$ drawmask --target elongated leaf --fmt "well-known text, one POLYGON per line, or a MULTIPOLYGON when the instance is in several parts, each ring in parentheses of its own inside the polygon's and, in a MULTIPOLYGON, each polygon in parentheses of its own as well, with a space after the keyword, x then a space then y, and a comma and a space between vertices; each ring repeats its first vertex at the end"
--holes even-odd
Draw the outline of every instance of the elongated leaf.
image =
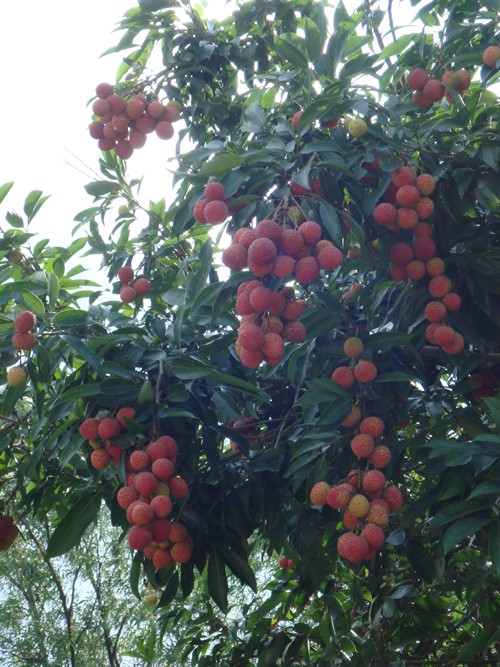
POLYGON ((444 554, 448 553, 451 549, 459 543, 465 538, 473 534, 491 522, 491 519, 479 517, 470 517, 466 519, 463 519, 453 524, 446 532, 443 539, 443 546, 444 554))
POLYGON ((202 362, 194 359, 185 357, 175 360, 172 364, 171 369, 175 376, 183 380, 194 379, 208 376, 213 372, 213 368, 202 362))
POLYGON ((67 552, 79 543, 85 530, 94 519, 99 511, 102 497, 100 493, 91 492, 81 497, 63 518, 56 528, 49 541, 47 549, 47 554, 49 558, 59 556, 67 552))
POLYGON ((117 191, 119 189, 119 185, 111 181, 96 181, 88 184, 84 186, 87 193, 92 196, 97 197, 117 191))
POLYGON ((0 186, 0 203, 2 202, 14 184, 14 182, 8 182, 0 186))
POLYGON ((81 359, 87 362, 95 370, 100 370, 101 366, 101 359, 87 347, 87 345, 80 339, 70 335, 65 334, 60 337, 77 352, 81 359))
POLYGON ((226 575, 224 562, 218 552, 214 551, 209 555, 207 570, 207 580, 208 590, 212 598, 217 605, 224 613, 227 611, 228 601, 227 597, 228 593, 228 584, 226 575))
POLYGON ((20 296, 22 301, 26 308, 30 310, 38 317, 43 317, 45 314, 45 308, 43 303, 36 295, 31 292, 27 290, 22 290, 20 296))
POLYGON ((481 483, 473 490, 469 496, 469 499, 476 497, 487 495, 493 495, 500 496, 500 481, 489 480, 481 483))
POLYGON ((225 544, 221 546, 222 552, 222 556, 226 564, 236 577, 238 577, 241 581, 249 586, 253 591, 257 592, 257 584, 255 575, 247 560, 228 545, 225 544))
POLYGON ((179 574, 175 569, 164 590, 158 603, 160 607, 165 606, 171 603, 175 597, 177 593, 179 586, 179 574))
POLYGON ((89 317, 88 311, 86 311, 75 309, 68 309, 59 312, 55 315, 53 319, 53 323, 58 326, 64 327, 69 326, 79 326, 86 323, 89 317))
POLYGON ((211 160, 199 171, 198 175, 205 177, 209 176, 218 177, 224 176, 224 175, 242 165, 244 160, 241 156, 230 153, 225 153, 217 156, 211 160))
POLYGON ((494 521, 491 525, 489 529, 488 549, 489 555, 493 565, 498 573, 500 574, 500 524, 498 521, 494 521))
POLYGON ((274 43, 276 51, 280 57, 295 67, 302 69, 308 69, 308 61, 306 55, 293 44, 284 36, 282 37, 275 37, 274 43))
POLYGON ((139 581, 141 569, 142 559, 142 554, 138 551, 135 555, 132 562, 129 579, 130 586, 132 591, 136 598, 140 600, 141 598, 139 591, 139 581))

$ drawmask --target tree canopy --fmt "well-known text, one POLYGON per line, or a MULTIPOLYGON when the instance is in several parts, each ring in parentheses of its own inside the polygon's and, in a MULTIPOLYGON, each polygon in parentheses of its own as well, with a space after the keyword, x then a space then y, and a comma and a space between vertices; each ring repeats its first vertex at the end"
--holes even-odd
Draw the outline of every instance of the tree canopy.
MULTIPOLYGON (((14 518, 22 536, 31 517, 50 517, 49 560, 73 550, 106 505, 113 525, 122 529, 121 549, 134 551, 129 584, 140 598, 141 580, 159 591, 156 612, 162 639, 176 637, 182 660, 196 665, 351 665, 494 664, 500 633, 500 401, 496 394, 499 375, 500 230, 498 103, 499 53, 496 2, 411 2, 411 30, 371 0, 353 10, 343 3, 310 0, 241 1, 230 17, 208 20, 200 8, 184 0, 139 0, 118 25, 122 36, 110 51, 124 54, 114 84, 99 84, 88 111, 101 176, 86 186, 90 207, 76 214, 72 243, 67 249, 38 238, 29 230, 47 197, 40 190, 27 195, 22 212, 8 211, 0 245, 0 472, 4 516, 14 518), (159 201, 144 202, 140 193, 141 182, 126 175, 135 150, 147 151, 151 141, 176 141, 176 157, 168 163, 175 191, 159 201), (84 278, 85 261, 91 254, 101 258, 108 285, 84 278)), ((0 545, 7 549, 14 540, 13 518, 0 519, 0 545)), ((0 202, 8 196, 12 182, 0 187, 0 202)))

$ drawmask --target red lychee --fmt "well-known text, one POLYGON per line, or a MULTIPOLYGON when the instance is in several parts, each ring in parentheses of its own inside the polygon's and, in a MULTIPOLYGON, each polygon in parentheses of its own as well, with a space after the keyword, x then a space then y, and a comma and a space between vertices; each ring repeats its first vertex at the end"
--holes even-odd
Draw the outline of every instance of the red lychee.
POLYGON ((319 224, 313 221, 305 221, 299 226, 298 230, 303 237, 306 244, 310 246, 313 246, 320 241, 322 232, 321 228, 319 224))
POLYGON ((353 336, 348 338, 344 342, 343 349, 345 354, 349 357, 354 358, 360 356, 364 350, 364 345, 361 339, 357 337, 353 336))
POLYGON ((95 440, 99 437, 98 434, 98 430, 99 420, 94 418, 89 418, 84 420, 79 428, 80 435, 87 440, 95 440))
POLYGON ((306 329, 304 325, 300 322, 296 320, 293 320, 286 323, 284 327, 282 332, 283 338, 287 341, 295 343, 300 343, 304 341, 306 336, 306 329))
POLYGON ((400 511, 403 505, 404 501, 403 496, 399 488, 395 486, 387 486, 382 492, 382 499, 386 501, 388 505, 388 511, 394 513, 400 511))
POLYGON ((279 242, 279 251, 283 254, 289 255, 296 259, 299 257, 300 253, 304 246, 304 239, 302 235, 298 230, 292 229, 285 229, 282 233, 279 242))
POLYGON ((266 287, 260 286, 252 290, 249 295, 249 301, 255 312, 262 312, 267 311, 271 303, 272 297, 272 293, 270 289, 266 287))
POLYGON ((409 244, 402 242, 397 242, 391 247, 390 254, 390 259, 395 263, 403 266, 409 263, 413 258, 413 252, 411 247, 409 244))
POLYGON ((264 334, 261 328, 254 324, 248 324, 239 329, 238 339, 240 342, 241 346, 247 350, 256 351, 261 350, 264 340, 264 334))
POLYGON ((138 296, 145 296, 150 293, 152 288, 150 281, 145 278, 139 278, 133 283, 133 287, 135 291, 138 296))
POLYGON ((377 370, 375 365, 371 361, 363 360, 359 360, 355 366, 353 372, 356 379, 360 382, 364 383, 368 383, 372 381, 376 378, 377 374, 377 370))
POLYGON ((434 242, 431 238, 425 237, 420 237, 415 239, 412 245, 413 252, 416 258, 421 260, 426 261, 434 257, 436 253, 436 246, 434 242))
POLYGON ((300 119, 303 113, 303 110, 298 110, 300 111, 295 112, 291 120, 291 124, 294 130, 297 131, 298 129, 300 119))
POLYGON ((143 471, 136 474, 134 481, 134 486, 141 495, 147 497, 153 494, 156 489, 158 484, 158 480, 155 475, 151 472, 147 471, 143 471))
POLYGON ((320 481, 315 484, 312 488, 310 492, 310 499, 313 504, 318 505, 325 505, 327 502, 327 495, 330 489, 330 485, 324 481, 320 481))
POLYGON ((170 550, 158 548, 154 551, 152 559, 153 565, 158 569, 164 569, 168 567, 173 561, 170 550))
POLYGON ((117 156, 121 159, 126 160, 130 158, 133 154, 134 150, 129 140, 125 139, 117 142, 115 146, 115 151, 117 156))
POLYGON ((359 427, 360 433, 372 435, 371 436, 375 439, 381 436, 384 430, 384 422, 379 417, 375 416, 369 416, 362 420, 359 427))
POLYGON ((360 533, 360 537, 366 540, 366 541, 371 548, 377 550, 382 546, 385 540, 385 536, 383 530, 378 526, 374 524, 367 524, 360 533))
POLYGON ((264 219, 259 222, 256 227, 254 232, 256 238, 266 238, 273 241, 277 246, 283 231, 283 227, 276 222, 272 220, 268 219, 264 219))
POLYGON ((251 243, 248 249, 248 261, 258 265, 266 265, 274 262, 277 254, 277 250, 275 245, 272 240, 264 237, 257 239, 251 243))
POLYGON ((428 288, 431 295, 435 298, 441 298, 451 291, 452 284, 450 279, 444 275, 438 275, 440 276, 433 277, 430 282, 428 288))
POLYGON ((433 232, 431 225, 423 222, 418 222, 416 226, 413 229, 413 234, 415 238, 424 237, 431 237, 433 232))
POLYGON ((204 208, 208 202, 204 197, 196 202, 193 208, 193 216, 195 220, 201 224, 205 224, 206 220, 204 216, 204 208))
POLYGON ((426 274, 426 266, 424 262, 420 260, 412 260, 406 267, 406 273, 407 277, 413 280, 421 280, 426 274))
POLYGON ((347 483, 343 483, 331 487, 327 493, 327 504, 333 508, 338 510, 345 509, 349 503, 351 499, 356 493, 354 487, 347 483))
POLYGON ((426 262, 426 270, 428 274, 433 277, 442 275, 445 271, 445 264, 442 259, 437 257, 433 257, 426 262))
POLYGON ((24 333, 28 332, 32 330, 36 323, 36 319, 34 314, 30 311, 26 310, 27 311, 23 311, 16 316, 14 320, 14 327, 18 333, 24 333))
POLYGON ((385 485, 386 479, 384 474, 378 470, 369 470, 364 476, 362 482, 362 487, 365 492, 371 494, 381 492, 385 485))
POLYGON ((370 508, 368 513, 365 518, 366 522, 370 524, 374 524, 380 528, 384 528, 388 525, 389 521, 389 514, 387 510, 375 501, 370 502, 370 508))
POLYGON ((123 283, 129 283, 133 280, 134 276, 134 271, 131 266, 122 266, 118 271, 118 276, 119 280, 123 283))
POLYGON ((229 214, 228 207, 223 201, 215 200, 213 201, 208 201, 203 210, 203 214, 205 219, 207 223, 212 225, 219 224, 225 221, 229 214))
POLYGON ((408 185, 414 185, 416 178, 414 171, 409 167, 405 166, 401 166, 393 172, 392 177, 392 183, 398 188, 408 185))
POLYGON ((424 86, 422 90, 423 95, 432 101, 439 101, 444 95, 445 89, 443 85, 439 80, 435 79, 429 79, 424 86))
POLYGON ((173 475, 174 471, 174 466, 173 462, 169 459, 165 458, 159 458, 152 463, 151 470, 156 476, 159 480, 166 481, 170 479, 173 475))
POLYGON ((192 547, 191 543, 187 542, 180 542, 173 545, 170 551, 171 556, 173 561, 182 564, 186 563, 190 561, 192 557, 192 547))
POLYGON ((158 137, 163 140, 168 140, 174 136, 174 129, 172 124, 170 121, 161 119, 157 124, 156 123, 155 132, 158 137))
POLYGON ((149 523, 153 518, 154 514, 150 504, 144 501, 139 500, 135 505, 133 509, 130 514, 132 522, 137 525, 145 525, 149 523))
POLYGON ((237 271, 244 269, 247 265, 247 256, 248 252, 246 247, 244 245, 237 243, 233 243, 224 250, 222 254, 222 262, 224 265, 232 270, 237 271))
POLYGON ((449 312, 453 312, 461 309, 461 298, 456 292, 450 292, 443 297, 442 302, 446 308, 449 312))
POLYGON ((405 185, 397 189, 396 195, 396 199, 397 203, 401 206, 410 208, 415 207, 421 196, 418 188, 413 185, 405 185))
POLYGON ((434 333, 433 337, 436 344, 442 347, 447 347, 453 344, 455 339, 456 333, 454 329, 446 325, 442 325, 437 327, 434 333))
POLYGON ((264 341, 262 346, 262 350, 263 354, 269 357, 281 357, 284 353, 284 341, 281 335, 274 333, 269 333, 264 335, 264 341))
POLYGON ((393 225, 396 221, 397 215, 397 210, 393 204, 389 203, 381 203, 376 206, 374 210, 374 218, 376 223, 385 226, 393 225))
POLYGON ((422 221, 429 219, 432 215, 434 211, 434 203, 430 198, 426 197, 422 197, 417 203, 415 207, 419 220, 422 221))
POLYGON ((225 194, 225 189, 223 185, 218 182, 214 181, 209 183, 205 186, 204 193, 205 198, 209 201, 220 201, 224 200, 225 194))
POLYGON ((155 517, 160 518, 165 518, 171 514, 172 508, 172 502, 169 496, 163 495, 156 495, 151 501, 150 505, 153 510, 155 517))
POLYGON ((359 434, 354 436, 351 442, 351 449, 355 456, 359 458, 366 458, 371 455, 374 450, 375 446, 374 440, 372 436, 367 434, 359 434))
POLYGON ((365 539, 352 533, 348 533, 349 537, 341 542, 340 537, 337 546, 339 554, 347 560, 353 563, 358 563, 365 559, 368 554, 369 548, 368 544, 365 539))
POLYGON ((174 476, 169 479, 168 484, 170 491, 171 497, 175 499, 179 500, 183 499, 187 497, 189 493, 189 488, 187 483, 182 477, 178 476, 174 476))
POLYGON ((435 189, 436 184, 435 180, 432 175, 427 173, 419 174, 416 179, 415 184, 419 191, 422 197, 427 197, 433 193, 435 189))
POLYGON ((425 85, 429 79, 429 75, 421 68, 413 68, 408 75, 407 82, 409 87, 414 90, 422 91, 425 85))
POLYGON ((295 266, 295 276, 298 282, 305 285, 312 283, 318 277, 320 268, 317 260, 313 257, 302 257, 297 262, 295 266))
POLYGON ((296 260, 289 255, 278 255, 274 261, 273 270, 274 275, 280 278, 286 278, 293 275, 295 268, 296 260))
POLYGON ((94 468, 100 470, 104 469, 108 466, 111 461, 110 455, 108 453, 105 449, 97 449, 92 451, 90 458, 90 462, 94 468))
POLYGON ((139 472, 148 468, 150 464, 150 460, 148 455, 146 451, 142 450, 135 450, 130 454, 129 461, 130 467, 134 472, 139 472))
POLYGON ((397 219, 396 223, 398 228, 405 229, 411 229, 415 227, 418 223, 418 214, 416 210, 412 208, 401 207, 397 211, 397 219))
POLYGON ((490 45, 484 51, 482 55, 483 60, 484 64, 490 67, 496 67, 497 60, 500 60, 500 46, 490 45))
POLYGON ((133 407, 124 407, 120 408, 116 414, 116 419, 122 428, 126 430, 127 426, 125 420, 125 418, 133 420, 132 419, 135 417, 136 411, 133 407))
POLYGON ((117 495, 117 499, 118 505, 124 509, 127 509, 131 504, 139 499, 139 495, 136 489, 129 486, 124 486, 119 489, 117 495))
POLYGON ((346 366, 341 366, 334 370, 331 376, 331 379, 340 386, 345 389, 350 389, 355 383, 355 377, 352 369, 346 366))
POLYGON ((141 550, 148 546, 152 539, 152 534, 148 527, 136 525, 131 527, 128 534, 128 541, 131 548, 137 550, 141 550))
POLYGON ((136 298, 137 294, 135 290, 131 285, 125 284, 120 289, 120 298, 123 303, 129 303, 133 302, 136 298))
POLYGON ((391 453, 388 447, 384 445, 380 445, 375 447, 369 459, 369 463, 376 468, 382 468, 386 467, 389 463, 391 459, 391 453))
POLYGON ((121 429, 119 422, 115 419, 110 417, 106 417, 99 422, 98 429, 98 434, 101 439, 105 440, 110 439, 115 437, 119 434, 121 429))
POLYGON ((343 261, 343 257, 342 253, 339 249, 332 245, 331 247, 326 247, 320 250, 317 256, 317 261, 321 269, 334 270, 340 266, 343 261))
POLYGON ((438 301, 431 301, 426 305, 425 310, 425 316, 429 321, 434 323, 441 322, 445 319, 447 312, 446 308, 442 302, 438 301))

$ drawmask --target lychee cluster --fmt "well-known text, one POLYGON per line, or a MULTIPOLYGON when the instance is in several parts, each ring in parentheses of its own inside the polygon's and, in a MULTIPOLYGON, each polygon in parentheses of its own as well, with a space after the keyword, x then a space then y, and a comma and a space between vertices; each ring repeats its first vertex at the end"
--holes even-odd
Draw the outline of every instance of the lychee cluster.
POLYGON ((331 487, 326 481, 317 482, 311 489, 310 498, 313 504, 321 506, 326 505, 343 512, 343 525, 351 531, 340 536, 337 545, 338 553, 348 561, 355 563, 371 559, 381 547, 385 539, 384 529, 389 525, 390 514, 399 512, 403 504, 402 492, 396 486, 387 485, 386 478, 380 469, 388 465, 391 457, 389 448, 382 444, 376 444, 376 440, 382 436, 384 429, 384 422, 378 416, 367 416, 360 422, 357 434, 351 438, 350 445, 353 454, 361 459, 359 468, 350 471, 345 481, 331 487), (362 471, 361 464, 366 467, 362 471))
POLYGON ((149 443, 145 449, 136 449, 132 451, 126 463, 126 485, 118 489, 117 502, 126 512, 126 517, 131 526, 128 535, 128 541, 131 548, 139 551, 159 569, 165 568, 174 562, 186 563, 192 558, 193 540, 188 534, 186 526, 172 517, 174 502, 184 500, 189 494, 188 485, 182 477, 174 474, 178 448, 177 442, 171 436, 162 436, 149 443))
MULTIPOLYGON (((232 429, 237 433, 245 437, 249 447, 254 446, 258 441, 260 434, 260 428, 255 417, 246 417, 242 419, 230 419, 227 423, 227 427, 232 429)), ((231 440, 231 446, 234 453, 239 453, 239 448, 237 443, 231 440)))
POLYGON ((15 348, 21 350, 31 350, 36 346, 38 342, 36 337, 32 331, 36 324, 36 316, 30 311, 26 310, 17 315, 14 320, 15 333, 12 337, 11 341, 15 348))
POLYGON ((215 225, 225 222, 229 215, 229 210, 227 202, 225 200, 225 189, 223 185, 216 181, 211 181, 205 186, 204 193, 204 197, 198 200, 195 204, 193 210, 193 216, 196 221, 201 224, 206 224, 215 225))
POLYGON ((123 303, 130 303, 136 300, 136 298, 145 296, 151 292, 151 285, 150 281, 142 277, 134 279, 135 277, 135 273, 131 266, 127 265, 120 268, 118 272, 118 277, 121 283, 120 292, 120 298, 123 303))
POLYGON ((115 93, 114 87, 107 83, 101 83, 96 88, 97 99, 92 103, 92 112, 97 119, 90 123, 89 130, 91 137, 97 140, 99 148, 103 151, 114 150, 118 158, 127 159, 131 157, 135 149, 142 148, 146 143, 147 135, 153 132, 161 139, 169 139, 173 137, 174 133, 173 123, 180 118, 179 104, 171 100, 165 104, 155 99, 150 101, 142 95, 134 95, 127 99, 115 93))
POLYGON ((412 101, 417 105, 425 109, 429 108, 434 102, 439 101, 445 96, 450 103, 454 103, 453 94, 447 89, 451 89, 461 95, 471 85, 471 77, 470 73, 463 69, 452 71, 446 71, 442 76, 440 81, 435 78, 431 78, 427 72, 421 68, 414 68, 409 73, 407 81, 409 87, 415 91, 412 97, 412 101))
POLYGON ((241 317, 235 349, 243 365, 249 368, 256 368, 264 361, 272 365, 278 365, 284 357, 285 349, 285 341, 299 343, 304 341, 306 333, 305 326, 298 320, 308 304, 305 299, 296 299, 293 287, 286 286, 276 291, 262 285, 259 280, 241 282, 237 290, 236 311, 241 317))
POLYGON ((434 203, 430 197, 435 188, 435 181, 431 174, 425 173, 416 176, 412 168, 405 166, 401 166, 392 173, 392 182, 384 194, 384 201, 376 206, 374 210, 374 218, 376 223, 387 228, 390 232, 394 232, 400 229, 412 229, 418 237, 425 235, 420 229, 420 223, 427 221, 432 215, 434 211, 434 203))
POLYGON ((109 415, 102 418, 88 418, 82 422, 79 428, 80 435, 89 442, 93 450, 90 457, 90 462, 93 467, 98 470, 102 470, 111 464, 118 465, 122 456, 124 451, 118 443, 116 439, 123 431, 127 430, 127 426, 126 419, 133 419, 136 412, 134 408, 130 407, 122 407, 117 412, 114 418, 109 415))
POLYGON ((498 380, 500 376, 500 367, 496 365, 491 369, 478 369, 474 372, 470 374, 468 378, 473 385, 473 389, 471 393, 473 401, 483 404, 483 399, 487 397, 492 397, 498 394, 498 380))
POLYGON ((8 550, 11 546, 15 538, 19 534, 19 529, 14 523, 13 517, 8 515, 0 515, 0 552, 8 550))
POLYGON ((281 569, 293 569, 294 567, 294 562, 292 559, 288 559, 286 556, 282 556, 279 560, 279 565, 281 569))
POLYGON ((330 379, 344 389, 350 389, 358 382, 365 384, 372 382, 377 376, 377 369, 374 363, 368 360, 360 359, 353 361, 364 352, 364 344, 360 338, 353 336, 345 340, 343 349, 346 356, 351 359, 351 365, 342 365, 337 367, 333 372, 330 379))
POLYGON ((233 270, 241 270, 247 267, 259 278, 272 275, 281 279, 294 278, 303 285, 311 284, 318 276, 321 269, 332 270, 336 269, 342 264, 343 256, 340 250, 327 240, 321 239, 321 226, 313 221, 305 221, 296 229, 283 226, 273 220, 266 219, 259 222, 255 228, 246 227, 238 229, 233 237, 232 244, 223 251, 222 260, 227 267, 233 270))

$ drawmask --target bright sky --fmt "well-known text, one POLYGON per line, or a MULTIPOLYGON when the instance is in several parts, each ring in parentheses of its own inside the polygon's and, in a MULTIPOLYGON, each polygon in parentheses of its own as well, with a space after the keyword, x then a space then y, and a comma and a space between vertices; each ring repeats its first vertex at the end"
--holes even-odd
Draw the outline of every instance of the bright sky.
MULTIPOLYGON (((2 211, 9 209, 21 210, 24 199, 30 190, 38 189, 51 196, 36 218, 33 230, 59 245, 69 243, 74 214, 93 204, 82 187, 92 179, 69 165, 97 170, 99 153, 96 143, 88 134, 87 127, 92 114, 86 104, 93 95, 96 84, 103 81, 113 82, 121 58, 120 54, 99 58, 103 52, 118 41, 120 33, 112 33, 125 10, 137 5, 135 0, 87 0, 83 3, 69 3, 65 0, 9 2, 3 9, 0 27, 0 53, 4 102, 0 107, 0 126, 2 130, 2 160, 0 164, 0 185, 8 181, 15 181, 15 186, 2 205, 2 211)), ((145 176, 143 194, 154 199, 169 197, 171 179, 166 169, 165 158, 173 153, 174 141, 162 142, 152 136, 144 148, 135 152, 128 164, 129 173, 135 177, 145 176)), ((207 0, 214 14, 220 17, 220 0, 207 0)), ((347 0, 347 6, 357 6, 358 1, 347 0)), ((229 5, 224 2, 224 13, 230 13, 229 5)), ((0 226, 4 226, 1 214, 0 226)))

